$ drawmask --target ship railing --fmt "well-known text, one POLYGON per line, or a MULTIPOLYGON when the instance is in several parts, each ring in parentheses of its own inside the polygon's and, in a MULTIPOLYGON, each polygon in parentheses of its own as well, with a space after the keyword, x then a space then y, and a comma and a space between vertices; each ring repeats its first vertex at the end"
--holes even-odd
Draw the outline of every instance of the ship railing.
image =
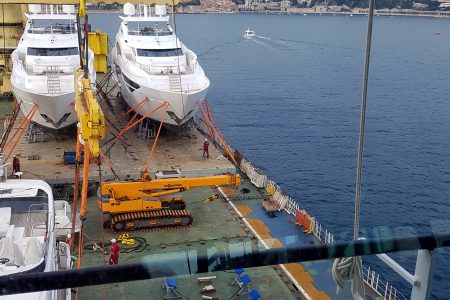
POLYGON ((39 59, 35 59, 28 63, 27 63, 25 68, 26 72, 30 75, 36 75, 43 74, 47 75, 49 69, 53 69, 52 74, 59 74, 59 73, 67 75, 69 74, 73 74, 75 70, 75 66, 71 63, 63 62, 55 64, 55 62, 50 62, 46 59, 43 60, 39 59))
POLYGON ((179 66, 181 67, 175 66, 171 67, 161 66, 152 66, 147 63, 141 63, 134 61, 134 56, 130 55, 126 56, 130 61, 134 62, 135 66, 138 68, 151 75, 160 75, 177 74, 181 73, 182 74, 192 74, 194 69, 187 66, 179 66))
MULTIPOLYGON (((0 296, 11 294, 37 292, 37 291, 62 289, 141 280, 165 278, 175 276, 193 276, 192 268, 194 262, 195 274, 210 273, 212 260, 220 260, 225 262, 214 264, 213 272, 226 271, 233 272, 232 270, 238 268, 254 268, 264 266, 271 266, 301 262, 308 262, 322 260, 332 260, 336 258, 372 255, 416 250, 426 252, 430 254, 440 248, 450 247, 450 233, 434 233, 424 236, 393 237, 380 239, 350 241, 333 245, 317 244, 306 246, 295 246, 283 248, 270 248, 260 247, 246 251, 241 251, 248 248, 248 241, 242 241, 240 245, 234 241, 233 245, 237 252, 229 247, 225 247, 219 251, 213 247, 204 249, 208 251, 183 251, 175 250, 163 256, 157 254, 145 256, 145 260, 134 263, 125 262, 114 266, 98 266, 69 270, 32 273, 25 272, 12 276, 0 276, 0 296), (379 245, 392 245, 388 248, 379 247, 379 245), (161 266, 165 266, 165 272, 161 272, 161 266), (228 261, 226 257, 234 257, 228 261)), ((384 289, 383 295, 375 299, 404 300, 403 296, 389 285, 383 285, 378 277, 378 290, 384 289)), ((431 278, 433 269, 429 266, 422 266, 427 268, 428 274, 420 278, 417 284, 427 286, 427 281, 431 278)), ((377 276, 369 270, 363 272, 374 278, 369 283, 377 284, 377 276)), ((424 295, 411 299, 428 299, 424 295)))
MULTIPOLYGON (((279 186, 275 182, 271 180, 257 168, 250 163, 242 154, 238 154, 242 156, 240 166, 242 172, 246 174, 252 182, 257 182, 261 187, 266 189, 268 193, 272 195, 272 200, 278 204, 278 210, 284 210, 295 217, 297 211, 301 210, 300 204, 294 199, 284 194, 279 186), (264 181, 259 181, 261 177, 259 176, 266 176, 264 181)), ((409 298, 405 296, 386 280, 382 279, 379 274, 369 267, 363 266, 363 277, 366 284, 385 300, 405 300, 409 298)), ((315 237, 324 244, 328 244, 338 242, 335 239, 333 234, 320 223, 314 219, 314 224, 312 232, 315 237)), ((197 124, 198 129, 207 135, 209 133, 204 122, 201 118, 197 124)), ((218 141, 214 141, 217 145, 223 149, 223 145, 218 141)), ((231 151, 236 154, 236 150, 228 146, 231 151)))
POLYGON ((386 280, 381 277, 379 273, 376 272, 369 267, 365 267, 363 264, 363 277, 366 284, 368 286, 373 290, 383 297, 383 299, 390 300, 406 300, 410 298, 404 295, 398 290, 390 283, 386 280))
POLYGON ((30 26, 27 32, 31 34, 74 34, 76 33, 76 29, 75 25, 72 25, 57 24, 53 25, 44 26, 40 25, 30 25, 30 26))
POLYGON ((251 181, 256 187, 261 188, 265 187, 267 183, 267 175, 263 174, 259 169, 252 166, 250 162, 243 158, 241 161, 240 167, 243 172, 249 177, 251 181))
POLYGON ((165 36, 172 35, 172 32, 169 30, 164 30, 158 29, 148 30, 150 29, 145 30, 145 28, 140 29, 136 29, 132 28, 134 29, 128 29, 128 35, 139 36, 165 36))
MULTIPOLYGON (((271 180, 256 167, 251 164, 245 157, 242 157, 240 167, 242 172, 243 172, 248 176, 252 183, 261 188, 265 188, 270 193, 269 189, 272 189, 271 195, 272 200, 278 205, 278 210, 284 210, 291 215, 295 217, 297 211, 302 209, 299 203, 294 199, 283 193, 281 188, 275 182, 271 180)), ((369 267, 363 266, 363 277, 367 285, 380 295, 383 299, 396 300, 408 299, 390 283, 386 280, 382 279, 379 274, 369 267)), ((317 221, 315 219, 312 233, 317 239, 323 243, 334 243, 335 241, 334 236, 327 228, 317 221)), ((202 121, 204 132, 206 132, 206 127, 202 121)))

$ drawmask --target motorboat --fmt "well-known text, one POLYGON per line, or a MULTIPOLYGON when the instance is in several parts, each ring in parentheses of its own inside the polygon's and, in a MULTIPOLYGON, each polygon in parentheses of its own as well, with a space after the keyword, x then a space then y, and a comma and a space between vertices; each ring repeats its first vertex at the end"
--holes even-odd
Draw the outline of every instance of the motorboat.
MULTIPOLYGON (((70 269, 71 261, 69 244, 57 241, 55 230, 55 214, 53 194, 50 186, 42 180, 20 179, 7 179, 7 166, 3 154, 0 154, 0 276, 10 276, 14 275, 46 272, 70 269)), ((63 289, 37 292, 7 296, 7 299, 71 299, 71 289, 63 289)))
POLYGON ((197 102, 202 102, 206 96, 210 83, 198 61, 196 54, 185 46, 177 37, 170 23, 170 17, 167 13, 166 5, 156 5, 152 6, 140 4, 136 8, 133 4, 127 3, 123 6, 125 16, 120 16, 122 21, 116 37, 116 41, 112 51, 113 62, 112 67, 113 75, 118 83, 121 95, 128 105, 141 115, 159 122, 163 120, 165 125, 181 126, 192 119, 197 109, 197 102), (166 114, 164 108, 156 109, 168 103, 166 114))
POLYGON ((249 39, 253 38, 254 36, 255 38, 255 32, 249 28, 248 29, 244 31, 243 37, 249 39))
MULTIPOLYGON (((32 122, 50 129, 61 129, 77 122, 77 118, 73 105, 75 100, 74 81, 74 73, 80 64, 75 8, 73 5, 40 5, 34 4, 28 6, 29 13, 25 14, 27 20, 24 31, 17 48, 11 55, 13 64, 11 79, 12 86, 15 97, 21 105, 21 109, 24 115, 32 118, 32 122)), ((90 71, 91 81, 95 83, 95 71, 93 65, 94 53, 89 50, 88 67, 90 71)))

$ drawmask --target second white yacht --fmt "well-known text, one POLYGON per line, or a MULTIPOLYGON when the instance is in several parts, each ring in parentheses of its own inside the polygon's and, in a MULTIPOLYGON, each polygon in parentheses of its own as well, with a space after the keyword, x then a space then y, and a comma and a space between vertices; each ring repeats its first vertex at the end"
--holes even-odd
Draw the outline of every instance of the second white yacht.
MULTIPOLYGON (((14 95, 21 104, 22 113, 26 116, 33 110, 35 111, 32 120, 33 122, 50 129, 61 129, 77 122, 77 118, 73 105, 75 100, 74 81, 74 73, 80 64, 75 8, 73 5, 28 5, 29 13, 25 15, 27 19, 25 29, 17 48, 12 54, 13 67, 11 79, 14 95)), ((95 79, 95 73, 93 65, 94 54, 89 49, 89 68, 93 83, 95 79)))
MULTIPOLYGON (((135 111, 141 115, 145 115, 164 103, 168 103, 167 115, 164 119, 164 123, 177 126, 184 124, 192 118, 197 109, 197 101, 203 102, 210 84, 209 80, 198 62, 196 54, 190 50, 178 39, 169 23, 169 15, 167 15, 166 6, 159 5, 151 6, 138 4, 137 8, 132 4, 128 3, 123 6, 126 17, 120 16, 122 22, 112 52, 113 61, 112 68, 115 77, 119 84, 121 95, 130 107, 136 107, 135 111)), ((160 122, 164 114, 164 109, 160 109, 148 117, 160 122)))

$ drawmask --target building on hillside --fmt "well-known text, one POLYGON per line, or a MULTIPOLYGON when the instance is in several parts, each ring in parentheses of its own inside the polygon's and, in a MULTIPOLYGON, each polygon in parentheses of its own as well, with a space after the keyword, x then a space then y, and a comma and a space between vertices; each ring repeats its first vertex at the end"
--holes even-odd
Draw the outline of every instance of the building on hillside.
POLYGON ((237 6, 235 3, 230 0, 202 0, 201 3, 204 12, 236 12, 237 10, 237 6))

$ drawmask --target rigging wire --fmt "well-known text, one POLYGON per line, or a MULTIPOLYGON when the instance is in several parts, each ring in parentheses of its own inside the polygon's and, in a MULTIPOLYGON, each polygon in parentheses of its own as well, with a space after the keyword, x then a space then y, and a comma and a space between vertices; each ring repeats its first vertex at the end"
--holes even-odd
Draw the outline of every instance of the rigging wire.
MULTIPOLYGON (((101 162, 101 157, 100 155, 97 159, 97 160, 99 179, 100 184, 99 185, 99 189, 100 201, 102 201, 102 196, 101 185, 102 181, 101 162)), ((103 226, 104 221, 103 218, 103 213, 100 213, 99 220, 100 218, 100 228, 101 236, 102 248, 105 249, 104 231, 103 226)), ((104 296, 104 300, 108 299, 107 294, 107 286, 105 283, 103 290, 104 296)), ((106 264, 105 251, 102 251, 102 258, 103 266, 107 265, 106 264)))
MULTIPOLYGON (((181 99, 183 111, 183 118, 185 115, 185 108, 184 101, 182 84, 181 79, 180 60, 179 55, 177 55, 177 59, 178 75, 180 86, 181 99)), ((178 49, 178 42, 176 21, 175 8, 175 0, 172 0, 172 15, 174 26, 173 30, 174 29, 176 48, 178 49)), ((170 86, 170 82, 169 80, 169 84, 170 86)))
MULTIPOLYGON (((371 47, 374 7, 374 0, 369 0, 369 12, 366 45, 364 72, 362 98, 359 129, 358 155, 357 162, 357 170, 355 186, 355 198, 354 221, 354 240, 358 240, 359 236, 360 213, 361 199, 361 187, 362 175, 363 157, 365 130, 367 99, 371 47)), ((345 287, 345 282, 352 280, 352 294, 365 298, 364 281, 362 270, 362 262, 360 257, 337 258, 333 263, 332 272, 333 277, 337 285, 337 293, 343 288, 345 287)))

